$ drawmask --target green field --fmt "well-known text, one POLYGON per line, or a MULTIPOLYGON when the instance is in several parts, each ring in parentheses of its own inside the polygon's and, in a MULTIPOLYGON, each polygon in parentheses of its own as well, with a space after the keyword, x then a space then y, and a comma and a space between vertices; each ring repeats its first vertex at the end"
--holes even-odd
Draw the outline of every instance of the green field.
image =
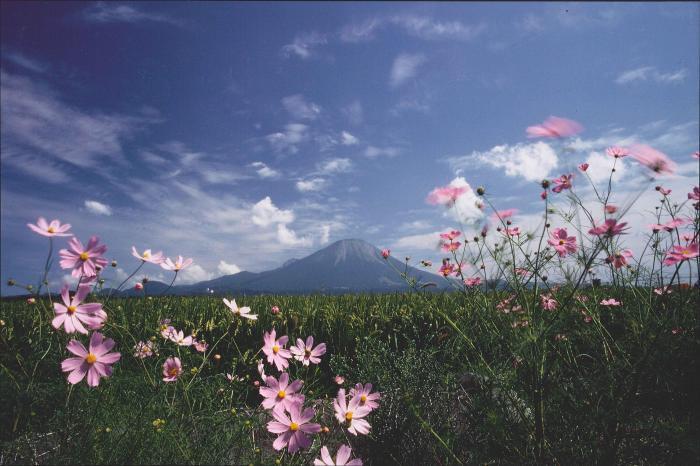
POLYGON ((562 305, 555 311, 543 311, 534 292, 521 292, 522 314, 500 312, 495 306, 506 295, 473 290, 465 293, 325 296, 276 296, 236 297, 240 305, 250 306, 260 320, 237 319, 217 297, 118 299, 104 304, 110 318, 102 333, 116 340, 116 348, 122 355, 111 376, 92 389, 83 382, 71 388, 60 368, 70 336, 49 326, 54 314, 47 302, 2 301, 0 337, 1 463, 123 463, 311 464, 324 444, 334 453, 340 443, 348 443, 365 464, 697 464, 699 457, 698 359, 700 355, 697 288, 677 288, 662 297, 645 288, 592 288, 575 295, 562 288, 555 293, 562 305), (291 455, 271 448, 275 436, 265 429, 271 416, 259 406, 257 360, 262 358, 263 333, 273 328, 293 341, 310 335, 329 347, 319 366, 290 365, 290 379, 303 379, 306 401, 317 409, 315 420, 330 431, 314 435, 312 448, 291 455), (334 418, 331 403, 339 388, 333 377, 343 375, 345 388, 370 381, 381 393, 380 407, 367 416, 372 428, 370 436, 349 436, 334 418), (192 331, 211 345, 205 356, 190 347, 179 347, 160 336, 160 320, 166 318, 187 334, 192 331), (163 360, 179 353, 185 370, 176 384, 161 381, 163 360), (131 355, 136 341, 150 339, 158 343, 158 355, 142 360, 131 355), (621 307, 603 307, 597 303, 611 296, 623 302, 621 307), (269 310, 274 304, 282 310, 275 316, 269 310), (230 383, 226 372, 241 378, 230 383))

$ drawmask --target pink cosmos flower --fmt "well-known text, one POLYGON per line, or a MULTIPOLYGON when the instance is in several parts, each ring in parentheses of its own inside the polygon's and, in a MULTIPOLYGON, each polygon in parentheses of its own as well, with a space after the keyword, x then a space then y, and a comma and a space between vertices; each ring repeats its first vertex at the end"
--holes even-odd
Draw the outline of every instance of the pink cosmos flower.
POLYGON ((276 332, 273 328, 270 333, 265 332, 264 337, 264 346, 262 350, 267 356, 267 362, 276 366, 279 371, 286 369, 289 365, 288 359, 292 357, 291 352, 283 347, 288 341, 288 336, 283 336, 276 340, 276 332))
POLYGON ((82 343, 76 340, 71 340, 67 345, 66 349, 77 357, 66 358, 62 363, 61 366, 63 372, 70 372, 67 379, 70 384, 78 384, 87 374, 87 382, 89 386, 94 387, 98 386, 101 377, 109 377, 112 373, 112 365, 120 359, 120 353, 109 351, 114 347, 115 341, 109 338, 105 339, 103 335, 99 332, 95 332, 90 336, 89 349, 87 351, 82 343))
POLYGON ((189 258, 184 260, 182 256, 178 256, 178 261, 174 262, 169 258, 167 258, 162 262, 160 264, 163 269, 178 272, 188 267, 193 263, 193 259, 189 258))
POLYGON ((58 252, 61 258, 60 265, 63 269, 73 269, 72 276, 78 278, 82 276, 87 277, 91 277, 96 276, 98 266, 102 268, 107 265, 107 260, 102 257, 107 249, 106 245, 99 245, 99 238, 96 236, 92 236, 89 241, 86 248, 83 245, 78 239, 74 237, 69 240, 69 244, 70 250, 66 249, 62 249, 58 252))
POLYGON ((479 277, 471 277, 464 280, 464 284, 469 287, 472 287, 477 286, 481 284, 481 278, 479 277))
POLYGON ((589 230, 589 234, 597 236, 606 236, 610 237, 622 234, 626 229, 627 222, 623 222, 618 224, 616 219, 606 219, 602 224, 589 230))
POLYGON ((164 362, 162 371, 163 377, 163 381, 167 383, 171 382, 175 382, 183 372, 181 361, 178 357, 170 357, 164 362))
POLYGON ((520 276, 526 277, 531 275, 532 273, 532 272, 524 268, 515 268, 515 273, 520 276))
POLYGON ((696 159, 700 159, 700 151, 698 151, 694 152, 691 156, 691 157, 696 159))
POLYGON ((290 352, 294 355, 294 359, 301 361, 307 367, 310 363, 315 364, 319 364, 321 360, 319 357, 326 353, 326 343, 321 343, 314 348, 313 345, 314 341, 313 336, 308 336, 305 344, 302 339, 298 338, 296 341, 296 346, 290 346, 290 352))
POLYGON ((455 273, 456 269, 455 266, 448 261, 443 261, 442 265, 439 270, 439 273, 445 277, 447 277, 453 273, 455 273))
POLYGON ((298 393, 304 382, 300 380, 296 380, 290 384, 289 381, 289 376, 287 372, 283 372, 277 381, 273 376, 268 376, 265 381, 267 386, 259 388, 259 394, 265 398, 262 403, 263 409, 272 409, 280 405, 290 412, 293 403, 302 403, 304 400, 304 396, 298 393))
POLYGON ((647 145, 641 144, 637 144, 629 148, 630 150, 631 156, 636 160, 649 169, 658 174, 673 174, 676 169, 676 164, 665 154, 647 145))
POLYGON ((168 339, 172 339, 172 336, 177 334, 177 330, 172 326, 164 324, 161 328, 161 334, 163 338, 168 339))
POLYGON ((33 231, 43 236, 49 237, 62 236, 73 236, 73 233, 67 233, 71 226, 70 224, 61 224, 59 220, 55 219, 48 223, 45 218, 39 217, 36 225, 27 223, 27 226, 33 231))
POLYGON ((204 341, 203 340, 199 340, 193 339, 193 347, 194 345, 196 351, 203 353, 206 351, 209 345, 204 341))
POLYGON ((665 287, 656 288, 654 289, 654 293, 661 296, 661 295, 668 294, 672 293, 672 288, 671 290, 670 286, 663 286, 665 287))
POLYGON ((363 434, 368 434, 371 427, 369 423, 364 419, 372 410, 367 406, 360 406, 360 396, 353 397, 348 405, 346 397, 345 389, 341 388, 338 393, 336 398, 333 403, 336 419, 342 424, 347 426, 350 433, 354 435, 363 434))
POLYGON ((267 377, 264 370, 264 364, 262 359, 260 359, 259 361, 258 359, 257 370, 260 376, 263 381, 266 381, 267 377))
POLYGON ((157 265, 163 263, 164 259, 162 251, 160 251, 154 254, 151 251, 151 249, 147 249, 140 255, 134 246, 132 247, 132 255, 138 259, 142 260, 143 262, 147 262, 152 263, 157 265))
POLYGON ((280 451, 286 446, 291 455, 300 449, 307 448, 313 443, 307 434, 317 433, 321 431, 321 425, 309 422, 315 416, 315 412, 313 408, 307 408, 302 411, 302 403, 294 403, 289 411, 289 417, 286 416, 283 407, 280 406, 271 411, 274 419, 267 424, 267 428, 269 432, 279 435, 273 443, 273 449, 280 451))
POLYGON ((359 406, 364 407, 366 406, 372 410, 376 409, 380 406, 377 400, 379 400, 381 396, 379 392, 371 393, 373 386, 370 382, 364 385, 357 383, 354 388, 351 388, 349 394, 350 398, 360 397, 359 406))
POLYGON ((618 208, 617 206, 609 204, 606 204, 604 207, 604 211, 608 214, 614 214, 616 211, 617 213, 618 208))
POLYGON ((567 189, 571 189, 572 185, 571 180, 572 182, 573 173, 568 175, 562 175, 558 178, 553 179, 552 181, 556 186, 552 187, 552 192, 559 193, 562 191, 567 189))
POLYGON ((230 301, 223 297, 224 304, 231 310, 231 312, 235 315, 252 320, 257 320, 257 315, 250 314, 251 310, 250 307, 243 307, 239 308, 236 303, 234 298, 230 301))
POLYGON ((313 465, 316 466, 362 466, 362 461, 356 458, 349 461, 352 449, 347 445, 344 444, 339 447, 335 459, 332 458, 327 447, 324 445, 321 449, 321 459, 315 459, 313 465))
POLYGON ((511 217, 519 211, 516 209, 512 208, 510 209, 500 210, 493 213, 490 217, 491 223, 496 224, 500 223, 506 219, 511 217))
POLYGON ((154 353, 154 346, 152 342, 148 341, 139 341, 133 348, 134 354, 133 352, 134 357, 141 359, 146 359, 144 358, 151 357, 154 353))
POLYGON ((134 289, 137 291, 142 291, 144 288, 143 284, 141 282, 137 282, 134 286, 134 289))
POLYGON ((387 259, 390 255, 391 252, 390 249, 382 249, 381 252, 382 257, 385 259, 387 259))
POLYGON ((345 379, 344 377, 340 375, 336 375, 334 378, 334 382, 338 385, 342 385, 345 381, 345 379))
POLYGON ((614 146, 606 149, 606 153, 610 156, 616 158, 622 158, 627 156, 631 154, 630 153, 628 149, 622 147, 618 147, 614 146))
POLYGON ((606 306, 618 306, 622 305, 622 302, 618 301, 617 300, 613 298, 608 298, 610 299, 605 299, 600 302, 601 305, 606 306))
POLYGON ((542 200, 543 200, 547 199, 547 195, 548 195, 546 190, 545 190, 541 192, 540 196, 542 200))
POLYGON ((687 196, 689 200, 700 200, 700 187, 697 186, 693 188, 693 192, 692 193, 688 193, 687 196))
POLYGON ((615 253, 607 258, 606 263, 613 264, 614 268, 619 269, 627 264, 629 259, 633 258, 633 253, 630 249, 626 249, 615 253))
POLYGON ((550 116, 546 121, 539 125, 531 126, 526 129, 526 132, 529 138, 536 138, 540 137, 553 138, 562 138, 577 134, 583 131, 583 127, 578 122, 564 118, 554 116, 550 116))
POLYGON ((271 313, 274 315, 278 314, 280 311, 279 307, 275 305, 271 307, 271 313))
POLYGON ((184 336, 184 332, 181 330, 177 332, 174 328, 168 335, 168 339, 173 342, 181 346, 191 346, 193 343, 193 338, 191 335, 186 337, 184 336))
POLYGON ((672 265, 679 262, 697 257, 700 255, 698 242, 694 242, 684 246, 679 245, 671 247, 673 248, 666 252, 666 256, 662 263, 665 265, 672 265))
POLYGON ((461 235, 461 232, 456 230, 452 230, 452 231, 446 233, 442 233, 440 234, 440 238, 450 241, 454 240, 455 239, 461 235))
POLYGON ((556 250, 560 257, 564 257, 568 254, 572 254, 576 252, 577 248, 575 236, 568 236, 567 230, 564 228, 554 228, 551 233, 548 242, 556 250))
POLYGON ((656 185, 655 190, 660 192, 661 194, 665 196, 669 195, 672 191, 672 190, 664 188, 661 186, 657 186, 656 185))
POLYGON ((426 200, 430 204, 452 206, 460 196, 472 190, 469 186, 452 187, 454 186, 446 186, 444 187, 439 187, 430 192, 426 200))
POLYGON ((78 286, 78 290, 71 300, 68 285, 64 285, 61 291, 62 304, 54 301, 53 305, 56 316, 52 321, 52 325, 56 330, 63 326, 66 333, 73 333, 78 332, 87 335, 88 331, 83 324, 87 325, 89 329, 97 329, 101 328, 107 316, 100 303, 87 303, 81 304, 91 290, 91 286, 87 285, 78 286))
POLYGON ((586 172, 590 165, 587 163, 583 163, 578 166, 578 167, 582 172, 586 172))
POLYGON ((27 304, 28 304, 32 305, 36 303, 36 299, 32 297, 31 297, 27 299, 27 304))
POLYGON ((506 228, 504 231, 505 235, 508 236, 512 237, 515 236, 520 236, 521 232, 519 227, 515 227, 511 228, 506 228))
POLYGON ((454 242, 452 241, 448 243, 442 243, 441 245, 441 249, 445 252, 453 252, 457 250, 458 250, 461 245, 461 243, 457 241, 458 242, 454 242))
POLYGON ((557 309, 558 303, 556 299, 555 299, 550 295, 543 295, 540 297, 541 303, 541 307, 545 310, 552 311, 557 309))

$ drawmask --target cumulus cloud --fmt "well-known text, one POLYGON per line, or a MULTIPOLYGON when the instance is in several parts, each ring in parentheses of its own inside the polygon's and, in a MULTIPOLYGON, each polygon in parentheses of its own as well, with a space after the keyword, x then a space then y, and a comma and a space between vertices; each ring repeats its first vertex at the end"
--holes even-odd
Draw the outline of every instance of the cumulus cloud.
POLYGON ((280 176, 280 174, 278 171, 271 168, 264 163, 259 161, 256 161, 249 165, 256 170, 256 172, 260 178, 276 178, 280 176))
POLYGON ((687 76, 687 72, 684 68, 673 72, 662 73, 655 67, 649 66, 645 66, 622 72, 614 81, 618 84, 623 85, 635 82, 644 81, 652 81, 665 84, 678 83, 684 81, 687 76))
POLYGON ((341 136, 341 143, 344 145, 355 145, 359 143, 359 140, 355 136, 350 133, 346 131, 342 131, 341 136))
POLYGON ((285 126, 285 131, 270 134, 265 137, 273 149, 278 152, 286 152, 294 154, 298 151, 297 145, 307 140, 308 140, 307 126, 299 123, 291 123, 285 126))
POLYGON ((284 45, 282 48, 282 55, 287 58, 294 56, 304 59, 309 59, 313 57, 317 54, 317 49, 322 45, 326 44, 327 40, 325 36, 316 32, 309 32, 297 35, 292 43, 284 45))
POLYGON ((452 187, 464 187, 468 188, 466 192, 460 196, 458 198, 454 205, 446 210, 444 215, 465 224, 475 224, 485 216, 480 207, 483 203, 472 189, 468 182, 462 177, 455 177, 448 185, 452 187))
POLYGON ((392 248, 405 251, 436 251, 439 247, 439 237, 440 231, 437 231, 429 233, 410 235, 398 238, 392 245, 392 248))
POLYGON ((241 270, 237 265, 232 263, 228 263, 221 259, 217 267, 218 272, 224 275, 232 275, 240 272, 241 270))
POLYGON ((296 95, 287 96, 282 99, 282 103, 285 108, 294 118, 312 120, 316 119, 321 114, 321 107, 314 103, 306 101, 304 97, 300 94, 294 94, 296 95))
POLYGON ((512 177, 521 177, 528 181, 539 181, 548 176, 553 169, 557 168, 559 163, 557 155, 553 148, 546 143, 540 141, 535 143, 496 146, 485 152, 474 151, 471 155, 449 158, 448 161, 454 170, 470 168, 475 162, 495 168, 504 169, 506 175, 512 177))
POLYGON ((330 238, 331 225, 322 225, 321 227, 320 244, 323 245, 328 243, 330 238))
POLYGON ((380 148, 373 146, 368 146, 365 151, 364 155, 369 158, 374 158, 382 156, 391 157, 398 155, 399 151, 396 147, 388 147, 380 148))
POLYGON ((294 220, 294 215, 292 210, 283 210, 274 205, 270 197, 267 196, 253 206, 251 210, 253 224, 260 226, 265 227, 275 223, 285 224, 290 223, 294 220))
POLYGON ((411 78, 416 76, 418 68, 425 63, 426 59, 424 55, 420 54, 409 54, 403 53, 396 57, 393 63, 390 76, 390 85, 393 87, 397 87, 404 83, 411 78))
POLYGON ((212 279, 213 278, 213 274, 207 271, 202 267, 198 264, 194 264, 182 270, 179 274, 182 278, 181 282, 186 284, 199 282, 212 279))
POLYGON ((102 215, 109 216, 113 213, 111 209, 108 205, 92 200, 86 200, 84 203, 85 208, 90 212, 97 215, 102 215))
POLYGON ((312 242, 311 238, 303 237, 298 237, 295 231, 289 229, 286 225, 282 224, 278 224, 277 229, 277 238, 280 243, 287 246, 308 247, 312 246, 312 242))
POLYGON ((322 178, 313 178, 306 180, 300 180, 296 182, 296 189, 301 192, 310 192, 319 191, 323 189, 327 185, 327 181, 322 178))
POLYGON ((319 164, 318 169, 321 173, 326 174, 330 174, 347 172, 352 169, 352 163, 350 159, 346 158, 333 158, 324 161, 319 164))

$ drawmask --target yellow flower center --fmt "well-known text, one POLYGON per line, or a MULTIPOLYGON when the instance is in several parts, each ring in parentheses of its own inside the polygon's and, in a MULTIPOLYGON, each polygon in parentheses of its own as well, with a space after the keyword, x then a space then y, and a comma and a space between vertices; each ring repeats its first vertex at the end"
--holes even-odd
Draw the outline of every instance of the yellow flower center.
POLYGON ((353 413, 351 412, 347 412, 345 416, 345 417, 348 422, 352 421, 353 415, 353 413))
POLYGON ((55 233, 55 231, 54 227, 48 227, 47 232, 50 233, 55 233))
POLYGON ((89 254, 86 252, 84 252, 80 254, 79 258, 83 261, 87 261, 89 258, 89 254))
POLYGON ((171 368, 168 372, 171 377, 175 377, 177 376, 179 372, 177 368, 171 368))
POLYGON ((286 397, 286 392, 284 390, 280 390, 278 393, 278 398, 283 399, 286 397))
POLYGON ((150 253, 148 252, 144 252, 143 254, 143 258, 147 259, 148 258, 150 257, 150 253))
POLYGON ((563 245, 565 243, 564 240, 560 240, 559 243, 559 245, 563 245))
POLYGON ((85 359, 88 364, 92 364, 96 362, 97 358, 97 356, 92 353, 89 353, 86 357, 85 359))
POLYGON ((68 314, 74 314, 76 311, 77 310, 75 306, 68 306, 67 309, 68 314))
POLYGON ((276 354, 278 353, 280 349, 279 345, 274 345, 272 348, 273 353, 276 354))
POLYGON ((682 255, 686 255, 690 254, 690 250, 686 249, 682 250, 681 253, 682 255))
POLYGON ((297 423, 293 422, 291 422, 290 426, 290 430, 293 431, 297 431, 299 429, 299 425, 297 423))
POLYGON ((364 393, 363 395, 361 395, 360 399, 361 403, 365 403, 367 401, 367 397, 364 393))
POLYGON ((311 356, 311 351, 308 349, 306 349, 305 352, 305 357, 308 358, 311 356))

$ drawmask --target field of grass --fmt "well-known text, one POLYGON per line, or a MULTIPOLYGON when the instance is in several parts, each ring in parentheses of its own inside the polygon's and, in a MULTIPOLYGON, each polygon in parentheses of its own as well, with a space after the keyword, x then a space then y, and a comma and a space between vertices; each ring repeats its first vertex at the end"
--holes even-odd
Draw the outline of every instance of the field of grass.
POLYGON ((59 463, 311 464, 324 444, 334 453, 339 445, 348 444, 364 464, 698 464, 699 374, 698 289, 675 287, 670 294, 659 295, 644 287, 591 288, 573 293, 564 286, 555 293, 562 305, 555 311, 543 311, 535 289, 521 291, 518 301, 524 308, 519 312, 504 312, 496 307, 507 294, 474 289, 463 293, 415 293, 384 295, 236 297, 240 305, 250 306, 260 319, 253 321, 234 316, 218 297, 169 297, 114 299, 104 305, 110 318, 102 331, 117 342, 115 350, 122 353, 111 377, 102 379, 98 388, 68 384, 59 364, 70 355, 65 348, 72 337, 49 326, 54 314, 47 299, 2 302, 0 336, 0 464, 59 463), (312 436, 313 446, 292 455, 271 448, 275 436, 265 429, 272 416, 259 405, 257 360, 262 359, 263 333, 273 328, 293 341, 311 335, 328 346, 319 366, 291 362, 290 379, 302 379, 307 403, 316 409, 315 421, 328 429, 312 436), (346 390, 356 383, 372 383, 381 394, 380 406, 366 417, 373 428, 368 436, 352 436, 334 419, 332 401, 340 388, 334 376, 343 375, 346 390), (161 320, 168 318, 174 326, 210 343, 204 355, 189 347, 176 345, 160 336, 161 320), (163 383, 161 371, 166 357, 180 355, 184 371, 176 383, 163 383), (134 358, 132 348, 138 341, 151 339, 158 345, 157 355, 143 359, 134 358), (598 304, 613 296, 623 305, 609 308, 598 304), (278 315, 270 312, 272 305, 280 308, 278 315))

